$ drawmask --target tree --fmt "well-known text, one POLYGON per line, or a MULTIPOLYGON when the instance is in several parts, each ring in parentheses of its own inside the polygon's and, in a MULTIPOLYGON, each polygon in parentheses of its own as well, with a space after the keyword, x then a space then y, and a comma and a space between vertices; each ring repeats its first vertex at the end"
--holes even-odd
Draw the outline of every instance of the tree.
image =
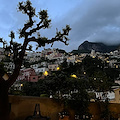
POLYGON ((60 41, 64 43, 66 45, 68 45, 67 41, 69 40, 67 36, 68 36, 69 32, 72 29, 68 26, 70 25, 66 25, 66 28, 62 29, 62 31, 58 31, 58 29, 54 38, 49 39, 45 37, 42 37, 39 30, 49 28, 51 21, 49 18, 47 11, 48 10, 41 10, 36 16, 36 12, 34 7, 32 7, 32 3, 28 0, 25 2, 19 2, 18 7, 18 11, 20 11, 28 16, 28 20, 24 25, 22 29, 19 29, 19 38, 23 38, 24 40, 23 44, 17 43, 19 42, 14 42, 13 40, 15 37, 13 30, 10 35, 11 38, 10 45, 7 44, 5 47, 5 41, 1 40, 7 52, 7 54, 11 54, 11 56, 15 65, 15 68, 13 72, 9 77, 7 81, 4 80, 1 74, 0 77, 0 119, 3 120, 8 120, 9 118, 9 112, 8 95, 8 90, 10 87, 16 80, 19 74, 20 69, 23 62, 24 55, 29 43, 31 42, 35 42, 38 44, 37 48, 40 47, 44 46, 47 44, 52 44, 52 46, 55 41, 60 41), (35 16, 36 17, 40 20, 39 21, 37 24, 34 20, 35 16), (37 33, 37 37, 33 35, 35 34, 33 33, 37 33))
POLYGON ((60 99, 64 104, 64 109, 67 110, 68 106, 72 108, 75 112, 78 115, 82 116, 82 115, 87 113, 89 102, 89 96, 86 90, 88 87, 88 83, 84 78, 72 77, 71 76, 74 72, 74 76, 77 72, 77 74, 81 73, 81 69, 78 67, 82 66, 78 64, 72 65, 74 64, 69 64, 69 65, 64 61, 61 65, 59 71, 56 71, 52 72, 50 76, 48 75, 44 80, 42 85, 46 86, 44 87, 44 93, 45 93, 49 95, 51 95, 50 94, 57 99, 60 99))
POLYGON ((89 83, 91 87, 89 87, 98 92, 103 92, 103 93, 108 91, 112 91, 112 88, 111 88, 113 84, 113 82, 111 82, 111 79, 107 77, 106 73, 102 72, 104 71, 100 71, 98 72, 94 72, 94 75, 93 76, 89 78, 89 83))
POLYGON ((40 83, 32 82, 24 82, 24 85, 22 91, 23 91, 23 95, 26 94, 24 95, 31 96, 40 96, 41 89, 39 88, 43 85, 38 84, 40 83))
POLYGON ((89 56, 87 56, 83 59, 82 64, 82 65, 88 76, 92 76, 94 73, 94 72, 103 70, 103 67, 104 65, 101 59, 96 58, 98 57, 93 58, 89 56))

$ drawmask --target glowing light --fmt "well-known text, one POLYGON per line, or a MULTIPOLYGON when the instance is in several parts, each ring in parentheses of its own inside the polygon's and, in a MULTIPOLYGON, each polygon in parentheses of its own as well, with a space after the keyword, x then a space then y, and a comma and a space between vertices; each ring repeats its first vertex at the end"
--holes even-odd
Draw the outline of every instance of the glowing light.
POLYGON ((59 66, 58 68, 57 66, 57 70, 60 70, 59 66))
POLYGON ((46 71, 43 73, 46 77, 48 74, 48 72, 46 71))
POLYGON ((84 72, 84 76, 86 73, 87 72, 84 72))
POLYGON ((23 87, 23 84, 21 84, 21 87, 23 87))
POLYGON ((71 76, 71 77, 76 78, 78 77, 74 74, 72 75, 71 76))
POLYGON ((116 68, 118 68, 118 65, 116 65, 116 68))
POLYGON ((8 56, 12 55, 10 54, 9 52, 8 56))

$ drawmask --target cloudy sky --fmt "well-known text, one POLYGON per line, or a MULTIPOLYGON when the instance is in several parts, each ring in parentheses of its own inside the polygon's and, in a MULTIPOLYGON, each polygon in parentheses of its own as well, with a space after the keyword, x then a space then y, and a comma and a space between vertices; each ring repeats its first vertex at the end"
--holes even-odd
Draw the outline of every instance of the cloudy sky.
MULTIPOLYGON (((42 36, 46 36, 50 38, 54 37, 56 32, 57 27, 59 31, 60 30, 65 27, 66 24, 69 24, 72 29, 70 32, 69 37, 70 41, 68 46, 65 46, 63 43, 57 42, 52 46, 55 48, 59 48, 64 49, 67 51, 72 51, 73 49, 77 49, 80 44, 86 40, 93 42, 103 42, 107 44, 115 44, 120 43, 120 0, 31 0, 32 4, 36 8, 36 12, 40 12, 39 11, 44 9, 48 10, 49 17, 52 21, 51 24, 51 28, 47 30, 42 30, 40 31, 42 35, 42 36)), ((24 15, 19 12, 17 12, 17 4, 22 0, 0 0, 0 37, 4 38, 4 39, 8 40, 11 38, 7 37, 12 29, 15 33, 16 35, 16 41, 22 42, 22 40, 19 40, 17 36, 18 36, 18 29, 22 28, 24 24, 28 17, 24 15)), ((51 46, 46 46, 46 48, 50 47, 51 46)), ((44 48, 38 50, 40 50, 40 51, 44 48)), ((0 46, 2 45, 1 43, 0 46)))

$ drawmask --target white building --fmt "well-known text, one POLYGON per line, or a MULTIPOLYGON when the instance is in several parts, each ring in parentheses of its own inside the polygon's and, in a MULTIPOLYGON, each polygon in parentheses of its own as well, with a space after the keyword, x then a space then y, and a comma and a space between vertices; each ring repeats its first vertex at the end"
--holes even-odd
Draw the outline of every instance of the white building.
POLYGON ((42 50, 41 55, 41 57, 47 57, 47 55, 49 55, 57 50, 55 49, 51 49, 50 48, 42 50))
POLYGON ((28 61, 29 59, 29 62, 35 62, 41 60, 41 53, 39 52, 28 52, 28 54, 27 52, 25 57, 28 61))
POLYGON ((34 64, 29 66, 34 69, 35 69, 41 66, 39 65, 41 64, 34 64))
POLYGON ((109 61, 109 66, 112 68, 114 68, 116 63, 117 63, 117 60, 115 59, 113 59, 109 61))
POLYGON ((73 56, 69 56, 68 55, 67 60, 68 65, 70 62, 74 64, 75 63, 75 59, 76 59, 75 55, 71 55, 73 56))
POLYGON ((57 71, 58 65, 59 64, 50 64, 52 65, 48 65, 49 72, 50 71, 57 71))
POLYGON ((95 50, 92 49, 91 52, 90 56, 93 58, 96 57, 96 53, 95 50))
POLYGON ((34 69, 36 73, 36 74, 43 73, 46 71, 48 71, 48 68, 44 67, 40 67, 42 68, 36 68, 34 69))
POLYGON ((96 98, 102 101, 104 101, 107 97, 110 101, 111 100, 115 98, 115 93, 113 92, 106 91, 108 92, 95 92, 96 96, 96 98))
POLYGON ((41 66, 46 67, 48 66, 48 62, 44 61, 40 63, 41 66))

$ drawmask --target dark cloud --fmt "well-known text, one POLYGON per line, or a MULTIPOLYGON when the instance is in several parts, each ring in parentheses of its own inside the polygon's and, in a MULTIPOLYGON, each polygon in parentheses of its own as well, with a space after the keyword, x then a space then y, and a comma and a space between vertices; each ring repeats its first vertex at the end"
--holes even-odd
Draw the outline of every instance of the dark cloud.
POLYGON ((75 48, 81 43, 85 40, 92 41, 96 41, 103 42, 109 44, 113 44, 120 43, 120 5, 120 1, 118 0, 115 1, 111 0, 105 0, 107 1, 102 0, 98 1, 94 0, 88 1, 90 0, 85 0, 72 11, 70 11, 65 19, 65 21, 69 21, 71 25, 72 29, 70 37, 71 39, 71 43, 74 43, 74 46, 70 45, 72 46, 69 48, 70 51, 71 47, 74 49, 75 48))
MULTIPOLYGON (((120 0, 70 0, 72 1, 66 0, 61 0, 60 2, 53 0, 49 1, 49 0, 44 1, 32 0, 32 4, 36 7, 36 11, 39 11, 41 7, 41 9, 47 9, 49 15, 52 20, 51 28, 47 30, 42 30, 40 31, 42 36, 46 36, 50 38, 54 37, 57 28, 60 30, 65 27, 66 23, 70 25, 72 29, 69 36, 70 40, 69 42, 69 46, 66 46, 62 43, 56 42, 53 47, 57 47, 70 51, 74 49, 77 49, 78 47, 84 40, 93 41, 105 42, 107 44, 113 44, 120 43, 120 0)), ((22 28, 23 24, 27 19, 27 17, 19 12, 16 11, 17 5, 19 1, 19 0, 12 1, 3 0, 5 1, 0 1, 1 5, 0 6, 0 17, 1 15, 0 24, 1 29, 0 31, 3 37, 7 35, 10 30, 14 30, 16 31, 20 28, 22 28)), ((51 46, 47 46, 45 47, 49 47, 51 46)))

